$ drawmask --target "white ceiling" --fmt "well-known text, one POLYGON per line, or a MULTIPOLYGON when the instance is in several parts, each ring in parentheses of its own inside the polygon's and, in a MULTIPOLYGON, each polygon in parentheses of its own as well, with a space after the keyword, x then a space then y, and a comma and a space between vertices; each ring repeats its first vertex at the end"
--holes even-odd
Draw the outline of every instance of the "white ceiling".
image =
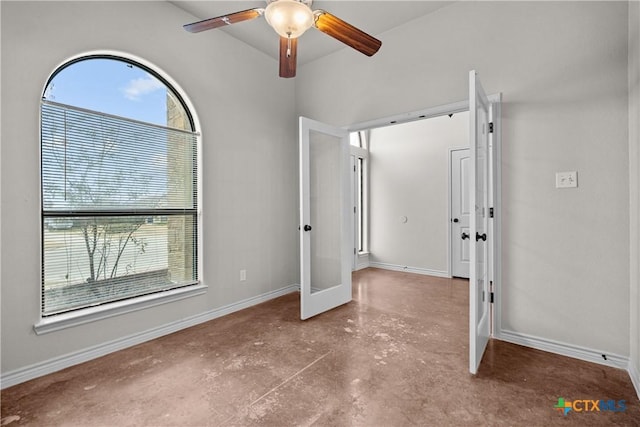
MULTIPOLYGON (((381 39, 384 47, 384 37, 379 37, 379 34, 452 3, 451 1, 397 1, 367 1, 319 0, 313 2, 312 9, 323 9, 366 32, 381 39)), ((278 36, 262 17, 211 31, 223 31, 272 57, 277 60, 279 55, 278 36)), ((267 4, 263 1, 174 0, 169 2, 195 16, 193 22, 253 8, 264 8, 267 4)), ((344 44, 312 28, 299 38, 298 47, 298 64, 304 64, 346 47, 344 44)), ((206 37, 206 33, 197 33, 194 37, 206 37)))

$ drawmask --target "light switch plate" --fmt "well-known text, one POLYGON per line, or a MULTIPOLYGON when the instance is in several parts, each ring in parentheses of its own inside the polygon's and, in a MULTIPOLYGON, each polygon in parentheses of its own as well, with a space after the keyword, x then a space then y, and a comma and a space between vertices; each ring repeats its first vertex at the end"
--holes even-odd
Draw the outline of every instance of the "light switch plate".
POLYGON ((574 188, 578 186, 577 181, 577 171, 570 171, 566 172, 556 172, 556 188, 574 188))

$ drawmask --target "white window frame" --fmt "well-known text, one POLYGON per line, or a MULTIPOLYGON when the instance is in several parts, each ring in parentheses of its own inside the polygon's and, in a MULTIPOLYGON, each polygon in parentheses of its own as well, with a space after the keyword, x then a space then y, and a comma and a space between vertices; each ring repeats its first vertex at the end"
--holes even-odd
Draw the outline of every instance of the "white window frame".
MULTIPOLYGON (((131 298, 101 305, 44 317, 42 315, 42 309, 39 310, 39 319, 34 325, 34 330, 37 335, 48 333, 103 319, 157 306, 204 294, 208 288, 203 281, 203 267, 202 262, 203 254, 202 199, 202 145, 201 126, 193 104, 180 85, 159 67, 139 57, 120 51, 101 50, 82 53, 69 58, 58 65, 44 83, 41 93, 44 94, 50 81, 56 73, 70 64, 84 59, 97 58, 110 58, 141 65, 163 79, 170 88, 181 97, 184 105, 190 115, 197 138, 197 196, 196 225, 196 257, 198 281, 194 284, 171 290, 131 298)), ((39 307, 42 301, 42 283, 39 282, 39 307)), ((43 247, 41 243, 40 248, 40 259, 43 260, 43 247)), ((40 206, 42 206, 42 191, 39 190, 40 206)), ((44 225, 40 224, 40 234, 44 225)), ((43 242, 43 235, 39 241, 43 242)), ((38 156, 41 157, 41 149, 38 156)), ((42 221, 43 215, 39 215, 42 221)))
POLYGON ((359 135, 360 140, 365 147, 350 145, 350 151, 353 161, 353 172, 354 172, 352 189, 352 201, 354 208, 354 219, 353 223, 355 256, 354 261, 354 266, 357 266, 357 260, 358 256, 366 255, 369 253, 368 246, 368 166, 369 156, 367 136, 367 131, 356 131, 359 135), (362 192, 363 198, 361 211, 358 201, 358 189, 356 173, 357 173, 357 164, 359 159, 362 159, 362 192), (362 232, 362 246, 360 249, 359 233, 362 232), (362 217, 362 222, 357 219, 362 217))

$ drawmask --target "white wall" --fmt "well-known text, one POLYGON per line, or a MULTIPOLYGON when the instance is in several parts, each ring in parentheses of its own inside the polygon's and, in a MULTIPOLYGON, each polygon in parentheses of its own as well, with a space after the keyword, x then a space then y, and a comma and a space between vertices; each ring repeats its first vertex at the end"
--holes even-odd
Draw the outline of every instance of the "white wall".
POLYGON ((631 329, 630 366, 637 392, 640 397, 640 3, 632 0, 629 4, 629 133, 631 218, 630 227, 631 247, 630 254, 631 308, 630 325, 631 329))
POLYGON ((294 82, 278 78, 278 62, 219 31, 195 35, 184 32, 182 25, 195 19, 167 2, 3 2, 1 6, 2 147, 2 252, 1 301, 2 375, 48 360, 152 329, 252 297, 270 292, 298 282, 297 220, 297 150, 293 92, 294 82), (45 82, 55 68, 72 55, 98 49, 125 51, 151 62, 170 75, 187 93, 194 105, 202 126, 203 144, 203 282, 210 287, 205 295, 39 336, 35 335, 32 328, 39 318, 40 259, 39 152, 39 102, 45 82), (247 282, 239 282, 240 268, 247 270, 247 282))
POLYGON ((502 326, 506 330, 627 357, 629 353, 629 185, 627 46, 627 2, 458 2, 378 36, 384 42, 380 52, 370 59, 348 48, 303 66, 296 80, 296 100, 298 113, 331 123, 345 125, 468 99, 468 71, 476 68, 488 93, 503 92, 503 261, 502 326), (579 188, 571 190, 555 190, 555 171, 578 170, 579 188))
POLYGON ((449 223, 448 206, 449 150, 453 148, 469 147, 468 112, 462 112, 451 117, 443 116, 397 125, 374 129, 370 132, 369 145, 370 149, 369 166, 369 215, 370 261, 421 270, 426 270, 432 274, 448 275, 448 243, 449 223), (408 218, 406 223, 399 221, 402 216, 408 218))
MULTIPOLYGON (((477 69, 488 92, 504 92, 503 121, 504 278, 503 326, 509 330, 623 355, 630 354, 629 261, 629 193, 637 194, 638 180, 629 185, 629 148, 637 147, 637 122, 629 123, 627 50, 628 34, 628 8, 625 2, 459 2, 379 36, 384 42, 381 52, 370 59, 348 48, 299 68, 295 81, 277 79, 277 62, 218 31, 191 36, 180 27, 194 18, 169 4, 150 2, 1 2, 1 187, 2 201, 1 246, 2 374, 140 332, 295 283, 298 279, 296 113, 338 124, 349 124, 466 99, 468 70, 477 69), (102 48, 125 51, 151 61, 173 77, 189 93, 202 124, 204 148, 204 278, 210 290, 202 296, 36 337, 31 328, 39 316, 39 233, 38 102, 46 79, 58 64, 74 54, 102 48), (553 175, 558 170, 579 170, 580 187, 576 190, 554 190, 553 175), (247 268, 248 282, 238 282, 238 269, 247 268)), ((633 363, 639 369, 637 328, 632 339, 633 363)))

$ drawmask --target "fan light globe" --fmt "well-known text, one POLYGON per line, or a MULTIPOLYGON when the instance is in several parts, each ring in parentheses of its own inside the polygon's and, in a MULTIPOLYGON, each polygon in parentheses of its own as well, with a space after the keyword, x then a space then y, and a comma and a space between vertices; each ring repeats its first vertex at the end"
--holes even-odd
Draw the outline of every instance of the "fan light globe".
POLYGON ((280 36, 287 38, 296 38, 300 36, 313 25, 314 17, 312 10, 306 5, 296 0, 275 0, 266 7, 264 14, 266 20, 280 36))

